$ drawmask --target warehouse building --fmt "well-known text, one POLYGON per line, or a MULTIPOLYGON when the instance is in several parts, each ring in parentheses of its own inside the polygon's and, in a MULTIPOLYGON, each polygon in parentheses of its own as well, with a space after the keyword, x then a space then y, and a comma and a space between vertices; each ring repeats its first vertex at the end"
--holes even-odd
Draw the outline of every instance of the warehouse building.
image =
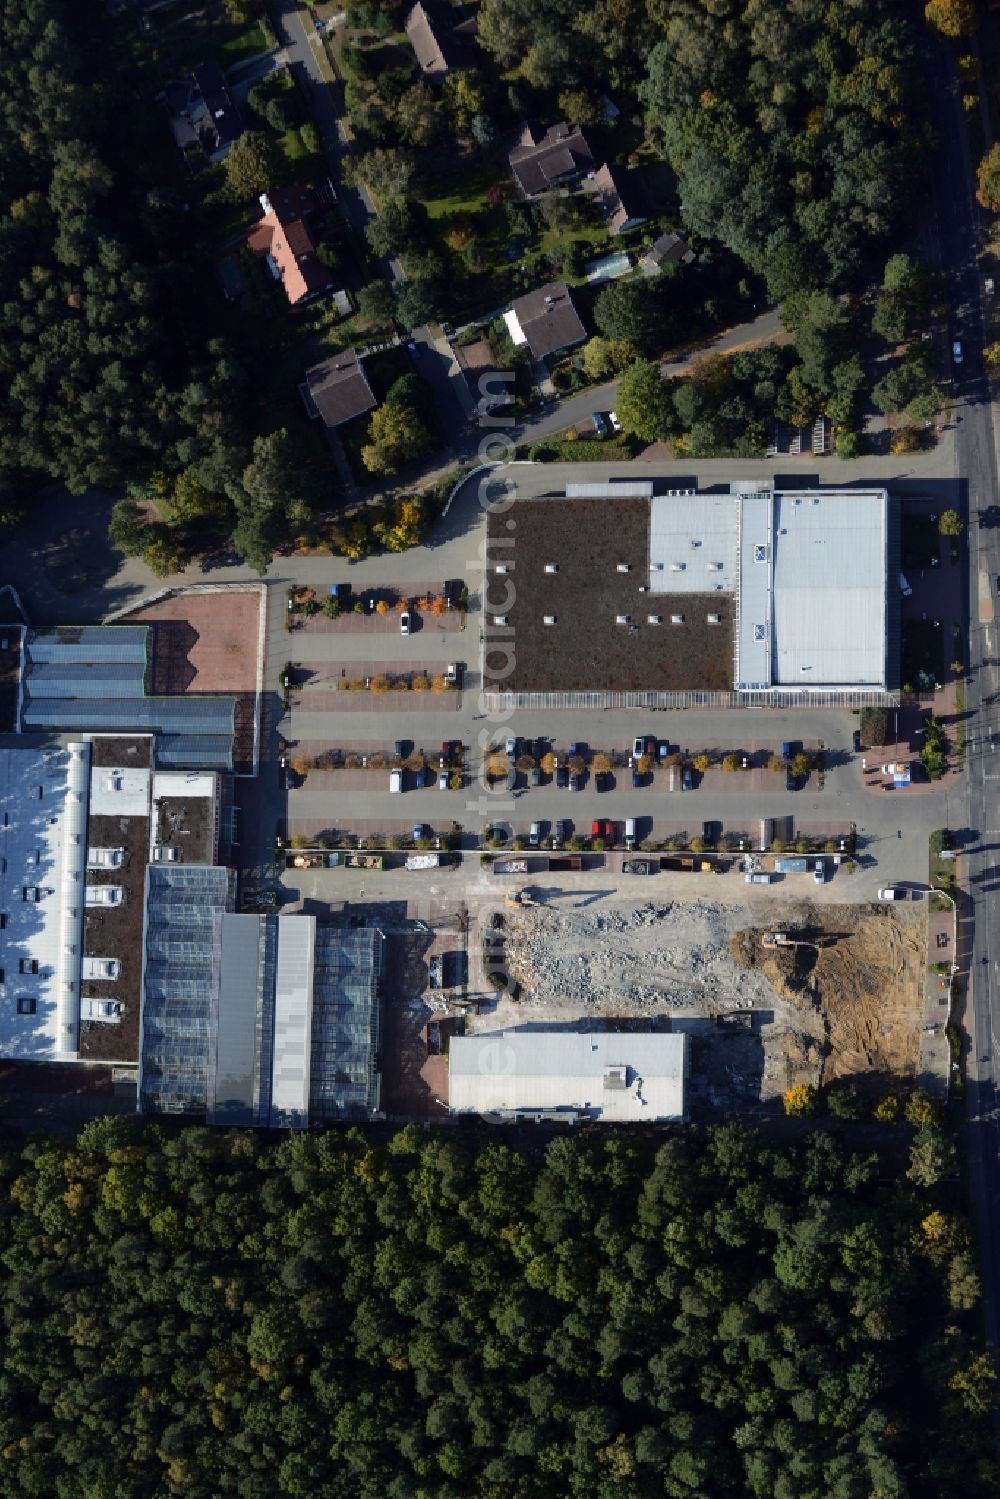
POLYGON ((483 669, 490 707, 601 706, 660 706, 822 703, 853 707, 894 701, 899 681, 899 545, 896 507, 886 489, 776 489, 771 481, 740 481, 717 493, 692 488, 659 490, 653 480, 568 483, 563 494, 516 500, 488 519, 483 669), (516 572, 513 590, 502 578, 516 572))
POLYGON ((613 1033, 514 1031, 499 1034, 452 1038, 449 1051, 449 1105, 451 1112, 541 1121, 666 1122, 685 1118, 685 1088, 688 1060, 686 1035, 657 1032, 613 1033))

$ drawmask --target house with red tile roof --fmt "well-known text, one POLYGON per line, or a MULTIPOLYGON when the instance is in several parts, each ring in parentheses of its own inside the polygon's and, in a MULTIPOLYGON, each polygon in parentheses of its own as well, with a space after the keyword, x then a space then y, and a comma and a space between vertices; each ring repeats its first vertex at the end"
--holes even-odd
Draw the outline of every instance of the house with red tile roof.
POLYGON ((296 186, 260 195, 263 216, 250 231, 247 242, 253 252, 263 257, 273 278, 281 282, 290 306, 298 307, 331 290, 334 283, 329 269, 319 260, 310 224, 322 210, 320 199, 311 187, 296 186))

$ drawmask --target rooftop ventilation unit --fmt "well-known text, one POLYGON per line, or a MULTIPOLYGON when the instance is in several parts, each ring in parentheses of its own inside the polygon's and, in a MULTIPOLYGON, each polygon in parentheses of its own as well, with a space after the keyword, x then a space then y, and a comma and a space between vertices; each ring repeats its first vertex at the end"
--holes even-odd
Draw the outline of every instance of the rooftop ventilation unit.
POLYGON ((686 570, 686 564, 676 562, 671 564, 671 572, 680 572, 686 570))
POLYGON ((649 591, 648 585, 643 584, 638 586, 638 592, 645 592, 649 591))
POLYGON ((684 614, 672 614, 670 618, 672 625, 683 625, 685 618, 684 614))
POLYGON ((753 552, 754 563, 763 563, 767 561, 767 548, 766 544, 755 544, 753 552))
POLYGON ((630 614, 618 614, 616 617, 616 624, 620 626, 627 626, 630 622, 630 614))
POLYGON ((657 571, 664 571, 664 565, 662 561, 657 561, 652 564, 652 570, 657 571))
POLYGON ((707 616, 707 622, 711 625, 719 625, 721 622, 721 615, 717 613, 709 613, 707 616))
POLYGON ((653 625, 658 625, 662 623, 662 615, 658 614, 649 614, 647 617, 648 624, 653 625))
POLYGON ((558 563, 550 562, 544 565, 544 572, 547 574, 554 574, 558 573, 558 563))
POLYGON ((547 626, 555 626, 557 617, 553 615, 543 615, 543 624, 547 626))
POLYGON ((616 572, 621 573, 628 573, 630 570, 630 564, 627 562, 621 562, 617 564, 616 572))
POLYGON ((764 624, 755 624, 753 627, 753 638, 755 642, 762 642, 767 638, 764 624))
POLYGON ((707 564, 707 570, 711 572, 717 572, 722 571, 723 565, 721 562, 711 562, 707 564))
POLYGON ((702 543, 701 539, 691 539, 690 544, 693 550, 701 547, 702 543))

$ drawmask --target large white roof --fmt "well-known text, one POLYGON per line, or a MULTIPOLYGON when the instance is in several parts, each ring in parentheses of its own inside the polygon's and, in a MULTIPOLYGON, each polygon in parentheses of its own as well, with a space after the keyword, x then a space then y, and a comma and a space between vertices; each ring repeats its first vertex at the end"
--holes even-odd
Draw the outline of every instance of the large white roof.
POLYGON ((89 745, 81 742, 65 749, 22 747, 0 748, 0 1053, 5 1058, 47 1061, 74 1060, 78 1054, 82 931, 85 895, 89 745))
POLYGON ((887 497, 885 491, 846 490, 775 494, 773 532, 773 623, 772 676, 774 685, 800 689, 821 686, 884 685, 886 665, 887 545, 887 497))
POLYGON ((737 585, 737 501, 728 493, 701 493, 691 490, 676 490, 654 496, 650 504, 649 586, 652 593, 685 594, 734 593, 737 585))
POLYGON ((559 1111, 607 1121, 653 1121, 683 1118, 686 1063, 686 1036, 672 1033, 600 1033, 509 1031, 501 1034, 452 1038, 449 1051, 449 1102, 452 1112, 495 1113, 527 1113, 559 1111))

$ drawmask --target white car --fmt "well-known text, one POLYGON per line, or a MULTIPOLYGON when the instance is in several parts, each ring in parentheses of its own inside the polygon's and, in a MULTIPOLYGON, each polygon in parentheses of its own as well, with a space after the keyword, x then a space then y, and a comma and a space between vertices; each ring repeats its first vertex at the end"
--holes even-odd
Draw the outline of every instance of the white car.
POLYGON ((896 887, 891 886, 882 888, 878 892, 878 896, 880 900, 887 901, 898 901, 905 900, 906 896, 906 892, 896 887))
POLYGON ((390 793, 401 793, 403 789, 403 775, 401 769, 395 769, 390 772, 390 793))
POLYGON ((411 614, 407 611, 400 614, 400 631, 403 636, 407 636, 410 634, 411 620, 411 614))

